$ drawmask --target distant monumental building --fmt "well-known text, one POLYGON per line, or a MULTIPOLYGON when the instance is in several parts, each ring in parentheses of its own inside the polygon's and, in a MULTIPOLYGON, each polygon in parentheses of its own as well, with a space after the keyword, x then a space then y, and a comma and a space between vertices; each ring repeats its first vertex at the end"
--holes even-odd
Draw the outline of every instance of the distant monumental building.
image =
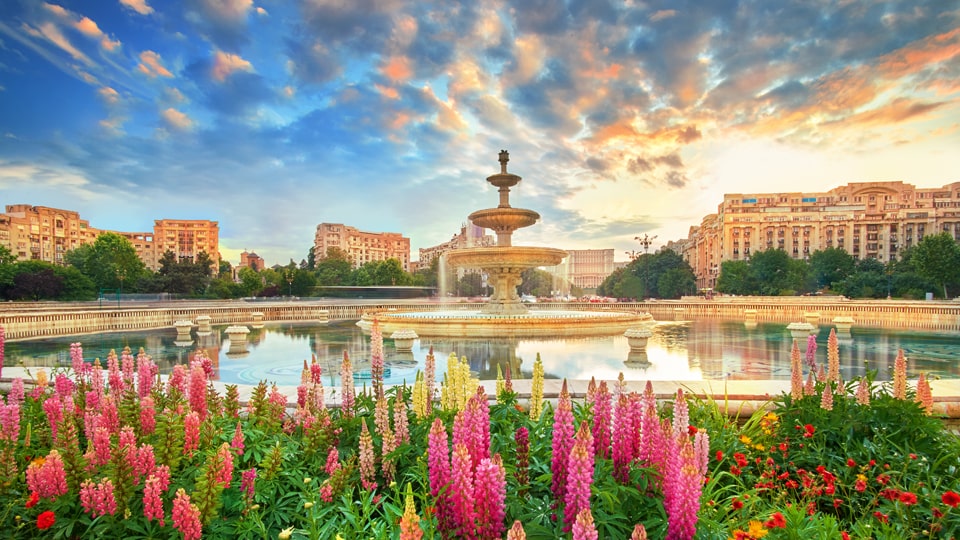
POLYGON ((567 250, 568 255, 556 269, 556 273, 568 280, 573 285, 582 289, 596 289, 617 267, 614 261, 614 248, 608 249, 567 250))
POLYGON ((807 259, 811 253, 828 248, 840 248, 858 259, 872 258, 884 263, 897 258, 902 251, 919 243, 925 235, 946 232, 960 241, 960 181, 937 188, 920 188, 900 181, 850 183, 825 192, 797 192, 742 194, 726 194, 716 213, 705 216, 699 226, 691 227, 688 238, 673 244, 672 249, 679 250, 693 269, 700 289, 714 287, 723 261, 746 260, 754 253, 768 249, 782 249, 794 259, 807 259))
POLYGON ((314 244, 314 257, 318 260, 326 256, 327 248, 336 247, 347 253, 355 268, 368 262, 395 259, 399 260, 404 271, 410 271, 410 240, 398 233, 384 232, 366 232, 342 224, 322 223, 317 226, 314 244))
POLYGON ((6 206, 6 212, 0 215, 0 246, 6 247, 20 260, 40 260, 56 264, 64 264, 65 253, 82 245, 93 243, 100 234, 110 232, 123 236, 129 240, 146 266, 152 270, 158 270, 158 261, 167 250, 172 251, 179 260, 193 261, 201 251, 205 251, 213 262, 212 270, 216 272, 219 262, 219 228, 217 222, 205 220, 155 220, 153 232, 126 232, 95 229, 75 211, 22 204, 6 206))
POLYGON ((265 268, 265 262, 259 255, 254 252, 247 252, 245 249, 240 255, 240 262, 237 268, 249 268, 258 272, 265 268))

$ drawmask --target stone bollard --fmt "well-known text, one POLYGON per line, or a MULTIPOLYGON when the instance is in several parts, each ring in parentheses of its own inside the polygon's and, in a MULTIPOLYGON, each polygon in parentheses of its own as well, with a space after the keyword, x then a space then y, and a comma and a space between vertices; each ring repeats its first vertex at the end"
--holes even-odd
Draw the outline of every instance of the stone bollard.
POLYGON ((198 326, 198 335, 200 332, 209 333, 212 331, 211 324, 211 318, 206 315, 201 315, 196 318, 196 322, 198 326))
POLYGON ((743 313, 744 313, 744 322, 745 328, 750 329, 755 329, 757 326, 757 309, 745 309, 743 313))
POLYGON ((396 350, 402 352, 411 351, 415 340, 419 337, 413 329, 403 329, 395 331, 391 335, 391 339, 393 339, 396 350))
POLYGON ((814 332, 815 328, 812 324, 805 322, 796 322, 788 324, 787 328, 790 332, 793 338, 801 342, 800 345, 805 347, 807 337, 814 332))
POLYGON ((261 312, 253 312, 250 314, 252 322, 251 326, 254 328, 261 328, 264 326, 263 322, 264 314, 261 312))
POLYGON ((246 326, 241 326, 235 325, 227 327, 224 331, 227 335, 230 341, 230 346, 227 354, 239 355, 237 354, 247 353, 247 336, 250 331, 246 326))
POLYGON ((819 312, 804 312, 804 320, 808 323, 815 327, 819 325, 820 318, 821 316, 819 312))
POLYGON ((649 338, 653 335, 652 331, 646 328, 630 328, 623 333, 626 338, 631 351, 637 352, 646 350, 646 346, 649 338))
POLYGON ((683 320, 684 320, 684 313, 685 309, 681 307, 677 307, 675 308, 674 309, 674 320, 678 321, 683 320))
POLYGON ((840 316, 834 318, 832 322, 836 325, 837 336, 840 337, 847 338, 851 337, 851 328, 855 321, 852 317, 846 316, 840 316))
POLYGON ((177 332, 177 339, 180 340, 184 339, 189 338, 193 325, 192 321, 186 320, 179 320, 174 322, 174 326, 177 332))

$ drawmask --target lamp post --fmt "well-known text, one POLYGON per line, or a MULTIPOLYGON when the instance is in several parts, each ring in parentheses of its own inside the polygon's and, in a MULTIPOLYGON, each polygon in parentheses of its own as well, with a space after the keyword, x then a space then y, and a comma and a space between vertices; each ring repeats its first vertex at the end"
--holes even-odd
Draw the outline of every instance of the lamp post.
POLYGON ((292 282, 294 278, 293 272, 289 271, 286 275, 286 280, 288 284, 288 295, 292 300, 292 282))
MULTIPOLYGON (((644 255, 647 255, 649 248, 657 237, 656 235, 651 236, 645 233, 642 237, 636 236, 635 238, 644 249, 644 255)), ((649 276, 649 260, 645 260, 644 271, 644 295, 649 298, 649 290, 648 286, 649 276)))

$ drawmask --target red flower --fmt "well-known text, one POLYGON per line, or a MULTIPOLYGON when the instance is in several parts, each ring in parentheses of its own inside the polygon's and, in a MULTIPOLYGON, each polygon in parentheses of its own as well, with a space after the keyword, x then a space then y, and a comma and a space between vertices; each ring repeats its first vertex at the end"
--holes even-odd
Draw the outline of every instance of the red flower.
POLYGON ((688 425, 688 435, 692 436, 696 434, 698 430, 698 428, 692 425, 688 425))
POLYGON ((786 521, 782 513, 778 512, 775 512, 770 519, 765 522, 764 526, 769 529, 778 528, 786 528, 786 521))
POLYGON ((846 465, 849 467, 854 467, 857 465, 855 461, 851 458, 848 458, 846 465))
POLYGON ((885 474, 880 474, 876 479, 877 482, 883 485, 886 485, 889 481, 889 476, 885 474))
POLYGON ((912 505, 917 503, 917 497, 914 493, 908 492, 904 492, 899 495, 899 500, 906 505, 912 505))
POLYGON ((731 503, 733 509, 736 510, 740 510, 743 506, 743 502, 736 498, 734 498, 731 503))
POLYGON ((931 511, 933 517, 936 519, 943 517, 943 514, 941 510, 937 507, 933 507, 931 511))
POLYGON ((37 527, 41 530, 45 530, 51 527, 55 522, 55 516, 54 512, 48 510, 38 515, 37 520, 37 527))
POLYGON ((26 508, 31 508, 36 505, 39 501, 39 496, 37 492, 32 492, 26 503, 26 508))
POLYGON ((879 511, 875 511, 873 515, 881 522, 884 523, 888 523, 889 519, 889 516, 879 511))
POLYGON ((734 454, 734 458, 736 462, 739 467, 743 467, 747 465, 748 463, 747 459, 743 453, 738 452, 734 454))
POLYGON ((941 499, 943 503, 954 508, 956 508, 960 502, 960 496, 955 492, 951 491, 947 491, 942 495, 941 499))
POLYGON ((850 536, 849 535, 846 531, 842 531, 841 534, 841 539, 844 540, 850 540, 850 536))
POLYGON ((740 468, 734 465, 730 467, 730 473, 736 476, 739 476, 742 472, 740 468))
POLYGON ((718 450, 717 452, 716 450, 716 459, 717 461, 721 461, 722 460, 724 455, 722 451, 718 450))
POLYGON ((911 460, 916 460, 917 458, 917 454, 913 453, 910 453, 909 456, 911 460))
POLYGON ((812 437, 815 432, 815 428, 814 426, 810 424, 806 424, 804 427, 805 432, 803 436, 806 438, 808 438, 812 437))

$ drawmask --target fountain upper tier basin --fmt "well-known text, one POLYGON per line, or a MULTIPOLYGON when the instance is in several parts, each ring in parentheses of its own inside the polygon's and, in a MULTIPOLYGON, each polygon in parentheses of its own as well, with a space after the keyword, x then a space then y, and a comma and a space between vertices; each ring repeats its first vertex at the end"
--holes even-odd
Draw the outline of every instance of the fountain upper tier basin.
POLYGON ((523 246, 495 246, 493 247, 484 247, 460 249, 448 251, 445 255, 447 263, 454 267, 475 268, 487 270, 501 268, 525 269, 543 266, 557 266, 567 254, 564 250, 552 248, 523 246))
POLYGON ((509 207, 494 208, 479 210, 474 212, 469 215, 469 220, 478 226, 492 229, 495 231, 515 231, 516 229, 530 226, 536 223, 540 216, 537 212, 531 210, 509 207))
POLYGON ((384 335, 390 336, 394 331, 412 329, 419 335, 425 337, 492 337, 501 338, 511 336, 606 336, 622 334, 626 329, 656 322, 649 313, 640 312, 534 310, 524 313, 504 315, 487 314, 473 310, 441 309, 433 311, 393 311, 365 312, 357 325, 368 331, 376 319, 384 335))

